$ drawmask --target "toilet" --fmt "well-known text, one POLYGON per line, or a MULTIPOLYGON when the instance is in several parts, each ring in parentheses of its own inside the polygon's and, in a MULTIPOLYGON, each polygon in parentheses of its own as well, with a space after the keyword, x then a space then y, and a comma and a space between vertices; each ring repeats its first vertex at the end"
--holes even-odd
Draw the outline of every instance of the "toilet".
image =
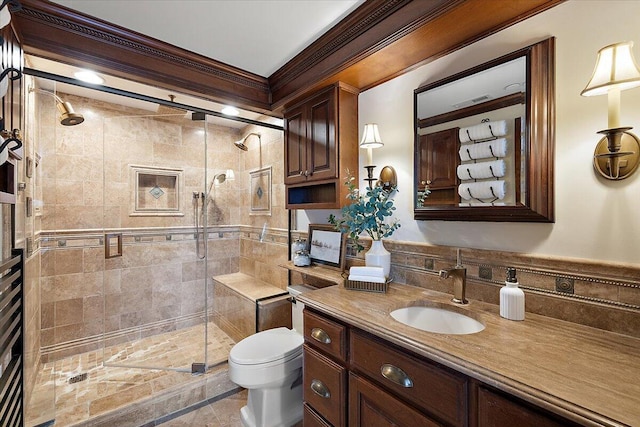
POLYGON ((296 285, 286 288, 292 297, 292 321, 293 329, 282 327, 266 330, 250 336, 240 341, 231 349, 228 361, 229 378, 236 384, 249 390, 247 405, 241 408, 241 420, 244 427, 285 427, 292 426, 301 421, 303 416, 302 393, 302 364, 303 326, 302 313, 304 305, 296 301, 296 295, 315 288, 305 285, 296 285))

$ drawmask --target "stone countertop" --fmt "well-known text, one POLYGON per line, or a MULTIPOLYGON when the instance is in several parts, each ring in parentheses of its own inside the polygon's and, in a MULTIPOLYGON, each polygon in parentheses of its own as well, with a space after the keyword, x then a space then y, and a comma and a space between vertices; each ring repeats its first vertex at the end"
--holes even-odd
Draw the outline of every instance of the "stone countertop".
POLYGON ((506 320, 499 316, 499 306, 470 300, 467 306, 457 306, 451 302, 451 295, 402 284, 391 284, 386 294, 352 291, 340 286, 327 287, 302 294, 297 298, 306 305, 423 356, 546 409, 585 425, 619 426, 623 425, 640 426, 640 339, 635 338, 529 313, 523 322, 506 320), (479 320, 486 326, 482 332, 466 335, 451 335, 426 332, 402 324, 390 316, 390 311, 410 305, 433 305, 446 307, 479 320))

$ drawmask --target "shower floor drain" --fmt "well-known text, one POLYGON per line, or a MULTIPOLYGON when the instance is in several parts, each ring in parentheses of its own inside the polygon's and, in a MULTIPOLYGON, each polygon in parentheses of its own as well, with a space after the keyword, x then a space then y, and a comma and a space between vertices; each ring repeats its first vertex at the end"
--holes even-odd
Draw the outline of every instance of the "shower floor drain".
POLYGON ((69 384, 72 384, 77 383, 83 381, 87 379, 88 375, 87 373, 82 373, 69 378, 68 381, 69 384))

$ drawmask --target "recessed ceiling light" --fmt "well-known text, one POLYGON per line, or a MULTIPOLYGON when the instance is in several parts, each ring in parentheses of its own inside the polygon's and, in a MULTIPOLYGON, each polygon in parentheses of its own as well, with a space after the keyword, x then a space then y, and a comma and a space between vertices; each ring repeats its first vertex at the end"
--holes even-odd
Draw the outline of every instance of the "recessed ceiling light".
POLYGON ((221 111, 223 114, 231 116, 236 116, 240 114, 239 110, 232 106, 225 106, 221 111))
POLYGON ((84 82, 92 84, 98 84, 100 85, 104 83, 104 79, 98 75, 94 72, 89 70, 82 70, 74 73, 74 77, 84 82))
POLYGON ((522 85, 521 83, 513 83, 506 85, 504 88, 505 91, 508 91, 519 90, 522 85))

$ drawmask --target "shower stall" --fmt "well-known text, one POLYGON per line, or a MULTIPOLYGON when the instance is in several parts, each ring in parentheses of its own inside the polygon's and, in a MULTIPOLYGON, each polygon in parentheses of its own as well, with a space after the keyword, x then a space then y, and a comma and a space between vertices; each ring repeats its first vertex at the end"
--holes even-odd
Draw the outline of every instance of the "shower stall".
MULTIPOLYGON (((212 277, 239 271, 240 247, 240 211, 244 184, 232 176, 241 170, 243 152, 233 144, 243 135, 241 127, 179 109, 153 111, 142 101, 131 101, 115 95, 99 100, 63 92, 64 85, 53 83, 53 88, 30 90, 26 106, 33 125, 27 154, 33 161, 31 197, 24 234, 30 243, 28 256, 40 257, 40 363, 43 367, 33 388, 32 406, 45 414, 40 418, 52 418, 44 407, 52 400, 56 426, 74 423, 91 416, 91 412, 105 403, 105 393, 126 396, 154 381, 175 382, 201 374, 226 361, 234 341, 212 322, 212 277), (77 126, 59 126, 60 105, 76 114, 77 126), (186 377, 162 377, 167 373, 186 373, 186 377)), ((43 419, 35 419, 26 425, 37 425, 43 419)))

